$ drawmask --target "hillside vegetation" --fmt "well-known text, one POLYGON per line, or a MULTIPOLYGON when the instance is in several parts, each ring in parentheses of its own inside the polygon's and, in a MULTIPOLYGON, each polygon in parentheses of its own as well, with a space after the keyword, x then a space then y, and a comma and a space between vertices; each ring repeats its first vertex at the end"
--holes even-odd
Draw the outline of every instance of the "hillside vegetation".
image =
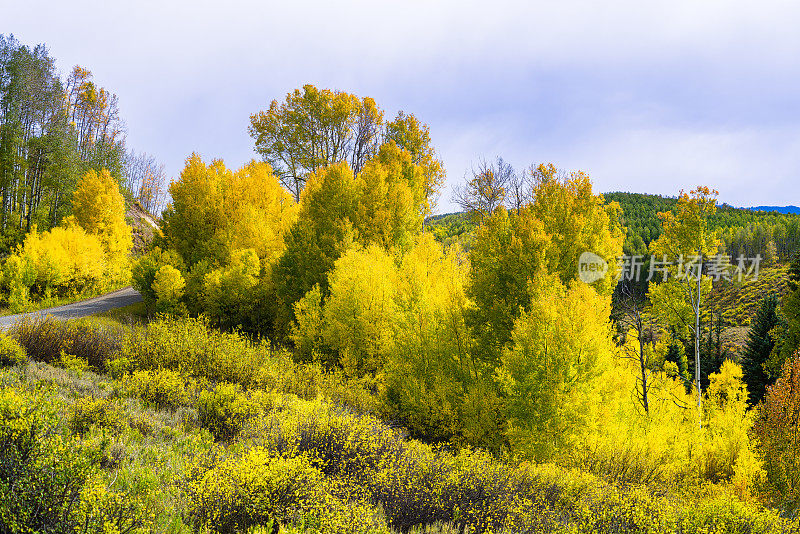
POLYGON ((206 532, 268 531, 279 524, 285 532, 418 532, 423 524, 431 532, 565 532, 799 532, 800 526, 741 498, 743 488, 663 489, 664 473, 654 467, 620 462, 602 477, 553 465, 510 462, 476 450, 449 451, 418 442, 376 417, 374 396, 359 383, 338 373, 326 373, 314 364, 293 364, 290 354, 248 341, 238 335, 216 333, 200 321, 164 319, 132 332, 108 323, 24 323, 14 333, 28 349, 29 362, 10 339, 2 337, 4 362, 11 356, 18 362, 1 373, 0 405, 4 415, 0 428, 3 481, 14 506, 5 509, 4 521, 12 532, 27 527, 46 532, 206 532))
MULTIPOLYGON (((800 431, 800 262, 795 257, 799 222, 795 216, 746 212, 717 205, 718 192, 702 185, 671 200, 647 195, 597 194, 588 174, 541 163, 517 173, 503 158, 478 163, 453 197, 467 212, 429 219, 446 175, 426 123, 402 111, 390 118, 372 98, 305 85, 250 116, 249 132, 260 159, 236 169, 193 153, 169 188, 170 198, 151 241, 131 259, 132 235, 124 214, 131 181, 94 159, 104 138, 87 122, 77 147, 87 149, 73 183, 49 190, 37 207, 8 207, 15 222, 0 288, 9 305, 24 308, 46 300, 132 281, 143 297, 140 322, 124 319, 131 309, 87 322, 24 321, 0 339, 0 533, 61 532, 311 532, 528 532, 757 533, 798 531, 800 431), (662 262, 650 280, 629 276, 634 261, 617 261, 624 254, 648 255, 644 270, 662 262), (23 219, 41 220, 52 197, 58 217, 41 230, 23 219), (747 328, 745 342, 732 350, 722 338, 734 328, 747 328), (755 281, 752 256, 763 255, 764 276, 755 281), (707 265, 723 253, 742 258, 727 264, 707 265)), ((11 41, 2 41, 2 66, 32 51, 11 41)), ((96 92, 82 69, 69 77, 86 99, 96 92)), ((149 160, 130 171, 144 184, 154 184, 149 160)), ((153 202, 150 185, 138 187, 140 203, 153 202)), ((28 154, 13 179, 30 178, 28 154)), ((12 146, 21 155, 39 145, 12 146)))

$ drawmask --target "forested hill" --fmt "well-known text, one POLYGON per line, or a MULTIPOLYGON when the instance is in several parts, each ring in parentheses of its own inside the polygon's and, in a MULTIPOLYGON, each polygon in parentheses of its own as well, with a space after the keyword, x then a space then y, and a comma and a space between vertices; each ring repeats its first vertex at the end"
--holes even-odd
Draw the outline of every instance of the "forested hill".
MULTIPOLYGON (((736 256, 741 254, 750 257, 760 254, 764 257, 776 255, 784 260, 800 245, 800 215, 738 208, 723 203, 719 205, 711 220, 714 228, 718 229, 727 253, 736 256)), ((608 202, 616 201, 621 205, 627 233, 624 251, 629 254, 643 254, 650 242, 659 236, 661 225, 657 213, 672 210, 677 202, 676 198, 649 194, 617 192, 603 194, 608 202)))
MULTIPOLYGON (((764 257, 775 255, 784 260, 800 245, 800 214, 738 208, 722 203, 712 217, 712 225, 719 230, 727 253, 736 256, 740 254, 750 257, 760 254, 764 257)), ((607 202, 617 201, 622 208, 624 223, 628 229, 624 249, 625 254, 644 254, 651 241, 660 235, 661 224, 657 214, 674 208, 678 198, 640 193, 613 192, 603 194, 607 202)), ((449 213, 430 217, 425 223, 440 242, 449 244, 455 241, 460 241, 468 246, 473 223, 465 213, 449 213)))

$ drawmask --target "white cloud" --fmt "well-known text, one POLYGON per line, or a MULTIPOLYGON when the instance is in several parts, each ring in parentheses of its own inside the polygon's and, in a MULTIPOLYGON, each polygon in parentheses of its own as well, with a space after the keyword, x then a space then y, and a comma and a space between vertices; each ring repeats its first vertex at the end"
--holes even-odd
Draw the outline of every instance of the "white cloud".
POLYGON ((797 159, 800 32, 795 31, 800 5, 794 1, 678 0, 667 2, 617 1, 408 1, 384 3, 351 0, 334 2, 192 1, 147 0, 127 3, 0 0, 4 29, 27 43, 47 42, 62 71, 79 62, 94 71, 99 82, 117 92, 130 129, 130 144, 164 159, 170 173, 176 174, 191 151, 241 164, 254 155, 246 129, 248 115, 306 82, 372 96, 390 112, 403 108, 428 121, 452 182, 460 181, 470 161, 500 154, 520 166, 535 160, 554 161, 567 168, 581 167, 596 178, 598 190, 625 189, 671 193, 695 183, 718 183, 723 199, 736 203, 778 203, 800 193, 794 179, 800 169, 797 159), (747 182, 759 172, 758 184, 747 182))

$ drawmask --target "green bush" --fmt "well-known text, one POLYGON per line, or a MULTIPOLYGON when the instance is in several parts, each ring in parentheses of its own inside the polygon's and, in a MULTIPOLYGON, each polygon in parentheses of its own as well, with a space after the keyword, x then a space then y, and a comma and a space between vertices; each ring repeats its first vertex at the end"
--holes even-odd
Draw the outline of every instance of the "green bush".
POLYGON ((187 406, 194 397, 197 386, 196 381, 185 377, 181 373, 167 369, 162 369, 151 371, 137 371, 123 379, 123 388, 128 395, 141 399, 146 404, 161 409, 167 408, 175 409, 181 406, 187 406))
POLYGON ((289 457, 275 456, 263 448, 255 448, 245 453, 241 458, 235 457, 227 460, 207 471, 198 469, 185 487, 189 496, 188 512, 196 528, 225 533, 239 532, 256 526, 270 524, 275 528, 301 525, 306 533, 344 534, 389 532, 376 510, 362 503, 346 503, 329 492, 324 474, 303 456, 289 457))
POLYGON ((90 397, 82 397, 69 409, 67 422, 69 430, 75 434, 84 435, 93 427, 108 428, 115 431, 121 429, 124 425, 124 418, 113 402, 106 399, 97 399, 90 397))
POLYGON ((210 390, 201 391, 198 402, 198 413, 201 426, 210 431, 215 438, 220 441, 230 441, 240 433, 251 419, 263 415, 270 406, 270 400, 268 395, 258 390, 245 392, 236 384, 222 383, 210 390))
POLYGON ((3 334, 0 334, 0 366, 5 366, 14 365, 18 363, 22 363, 27 361, 27 351, 13 338, 3 334))
POLYGON ((58 403, 53 399, 33 393, 22 393, 3 386, 0 390, 0 523, 2 532, 38 532, 55 533, 94 532, 127 532, 142 525, 141 511, 126 505, 126 495, 112 489, 97 478, 106 443, 70 438, 59 433, 58 403))

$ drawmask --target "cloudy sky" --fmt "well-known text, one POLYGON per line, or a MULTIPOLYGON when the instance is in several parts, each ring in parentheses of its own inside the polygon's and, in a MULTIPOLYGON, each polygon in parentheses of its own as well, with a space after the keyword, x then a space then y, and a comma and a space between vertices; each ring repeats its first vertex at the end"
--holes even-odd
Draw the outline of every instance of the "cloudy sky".
POLYGON ((471 162, 500 155, 517 167, 544 161, 590 173, 599 192, 619 190, 671 194, 703 183, 721 191, 721 200, 738 206, 800 204, 800 2, 690 0, 652 1, 394 1, 155 1, 119 2, 0 0, 0 33, 12 33, 25 44, 47 43, 62 73, 79 63, 93 71, 97 82, 118 94, 128 129, 128 145, 156 156, 175 177, 192 151, 237 166, 256 156, 247 131, 249 115, 306 83, 372 97, 391 115, 402 108, 427 122, 448 173, 448 190, 441 195, 439 212, 452 211, 449 187, 462 181, 471 162))

